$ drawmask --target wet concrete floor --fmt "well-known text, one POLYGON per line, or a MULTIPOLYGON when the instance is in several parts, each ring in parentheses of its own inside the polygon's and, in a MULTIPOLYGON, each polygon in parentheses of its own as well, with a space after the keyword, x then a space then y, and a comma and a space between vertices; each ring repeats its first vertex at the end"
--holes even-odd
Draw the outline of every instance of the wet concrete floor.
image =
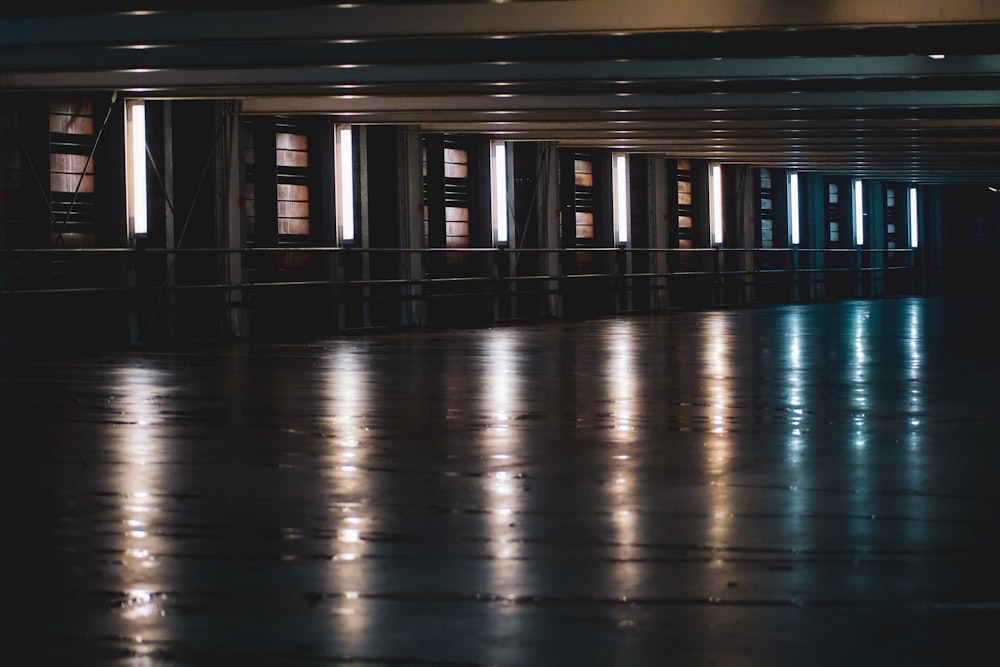
POLYGON ((982 303, 932 297, 765 307, 486 329, 345 337, 316 343, 8 361, 0 363, 2 454, 4 665, 370 665, 515 666, 598 665, 978 665, 1000 636, 1000 326, 982 303))

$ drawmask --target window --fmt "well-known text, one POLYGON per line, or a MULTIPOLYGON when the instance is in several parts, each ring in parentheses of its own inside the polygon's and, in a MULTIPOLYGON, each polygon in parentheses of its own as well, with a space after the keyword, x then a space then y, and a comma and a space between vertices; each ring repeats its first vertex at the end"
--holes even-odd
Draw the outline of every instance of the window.
POLYGON ((576 239, 578 245, 595 245, 594 186, 593 161, 588 155, 577 154, 574 158, 574 200, 576 239))
POLYGON ((840 241, 840 219, 839 190, 838 184, 831 182, 827 182, 827 191, 826 214, 828 229, 828 239, 831 245, 839 245, 840 241))
POLYGON ((678 202, 677 217, 677 229, 678 247, 682 249, 689 249, 694 247, 694 228, 692 175, 690 160, 680 158, 677 162, 677 198, 678 202))
POLYGON ((256 229, 256 211, 254 179, 255 175, 254 133, 249 119, 242 122, 244 154, 244 179, 242 193, 242 210, 247 233, 247 242, 253 245, 256 229))
POLYGON ((52 244, 57 247, 91 247, 95 246, 96 206, 94 196, 94 164, 93 155, 95 143, 93 104, 88 100, 52 99, 49 104, 50 167, 49 173, 51 204, 55 227, 51 230, 52 244))
MULTIPOLYGON (((469 248, 469 154, 467 148, 446 141, 444 152, 445 186, 445 244, 447 248, 469 248)), ((448 253, 448 264, 462 263, 465 259, 465 255, 458 253, 448 253)))
POLYGON ((773 211, 771 171, 765 167, 760 170, 759 185, 760 231, 760 248, 773 248, 773 211))
POLYGON ((277 217, 279 241, 300 241, 310 233, 309 216, 309 201, 308 172, 309 163, 308 138, 305 134, 297 133, 287 128, 280 128, 276 135, 276 176, 277 198, 277 217))
POLYGON ((887 249, 895 249, 898 245, 897 231, 899 226, 898 215, 898 208, 896 204, 896 189, 890 186, 885 189, 885 201, 884 214, 887 249))
MULTIPOLYGON (((455 250, 469 248, 472 244, 470 222, 472 218, 472 176, 474 171, 469 143, 464 137, 435 135, 426 135, 423 146, 424 200, 423 204, 426 247, 443 247, 455 250)), ((466 265, 469 260, 468 254, 460 252, 445 253, 445 264, 450 265, 466 265)))

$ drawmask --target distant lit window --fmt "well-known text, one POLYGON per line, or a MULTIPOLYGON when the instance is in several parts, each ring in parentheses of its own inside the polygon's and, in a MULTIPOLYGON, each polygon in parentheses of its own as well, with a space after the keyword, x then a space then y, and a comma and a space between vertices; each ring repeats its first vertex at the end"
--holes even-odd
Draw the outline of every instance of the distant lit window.
POLYGON ((277 132, 275 137, 276 155, 277 220, 279 240, 283 237, 306 237, 310 232, 308 170, 309 164, 308 137, 304 134, 287 130, 277 132))
POLYGON ((595 245, 594 186, 593 161, 587 155, 577 155, 574 160, 574 176, 575 216, 576 240, 578 245, 595 245))
POLYGON ((678 247, 682 249, 689 249, 694 247, 694 225, 693 190, 691 166, 690 159, 680 159, 676 161, 677 177, 677 215, 676 219, 678 247))
POLYGON ((759 209, 760 231, 760 248, 774 248, 773 227, 773 211, 771 170, 766 168, 760 169, 759 184, 759 209))
MULTIPOLYGON (((467 249, 470 244, 469 221, 469 193, 470 189, 469 174, 469 153, 467 148, 446 144, 444 151, 445 183, 445 244, 448 249, 467 249)), ((448 264, 460 264, 466 262, 467 256, 461 253, 448 253, 448 264)))
POLYGON ((898 208, 896 204, 896 189, 890 186, 885 188, 885 198, 884 217, 885 223, 886 245, 887 249, 894 249, 898 247, 897 231, 898 229, 898 208))
POLYGON ((827 182, 826 216, 828 229, 828 239, 831 245, 839 245, 840 239, 840 217, 839 188, 837 183, 827 182))
POLYGON ((52 213, 54 224, 51 235, 53 246, 76 247, 94 247, 96 240, 96 210, 94 173, 95 120, 93 105, 88 99, 50 99, 49 108, 49 179, 52 213))

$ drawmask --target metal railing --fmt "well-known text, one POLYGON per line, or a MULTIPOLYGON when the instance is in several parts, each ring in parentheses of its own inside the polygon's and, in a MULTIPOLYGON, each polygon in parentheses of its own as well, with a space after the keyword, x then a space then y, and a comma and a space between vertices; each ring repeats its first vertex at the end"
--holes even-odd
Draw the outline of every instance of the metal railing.
POLYGON ((45 297, 102 300, 117 312, 141 313, 140 318, 152 319, 160 312, 199 308, 208 310, 264 313, 289 298, 302 307, 366 307, 388 302, 428 305, 456 299, 491 300, 503 304, 492 316, 499 319, 571 314, 573 301, 582 302, 593 296, 608 297, 611 311, 655 310, 678 306, 806 300, 831 296, 872 296, 925 291, 925 272, 936 260, 911 249, 703 248, 516 248, 383 248, 286 246, 274 248, 208 249, 101 248, 89 249, 12 249, 0 251, 0 304, 24 310, 45 297), (563 298, 559 313, 540 302, 563 298), (508 302, 519 299, 518 312, 508 302))

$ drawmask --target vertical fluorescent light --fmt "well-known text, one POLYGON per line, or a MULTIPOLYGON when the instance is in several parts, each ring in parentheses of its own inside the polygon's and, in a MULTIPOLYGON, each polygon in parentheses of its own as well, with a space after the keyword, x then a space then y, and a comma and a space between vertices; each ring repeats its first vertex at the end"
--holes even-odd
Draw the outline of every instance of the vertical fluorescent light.
POLYGON ((623 153, 614 153, 613 158, 613 216, 616 233, 616 239, 619 245, 627 245, 628 241, 629 211, 629 184, 627 155, 623 153))
POLYGON ((721 163, 710 163, 709 168, 710 210, 710 215, 712 234, 714 243, 719 245, 723 244, 722 182, 721 163))
POLYGON ((492 163, 491 168, 492 176, 493 225, 495 232, 496 245, 506 245, 508 241, 508 207, 506 143, 502 141, 493 141, 492 146, 492 163))
POLYGON ((788 218, 789 224, 791 245, 796 246, 800 244, 800 217, 798 176, 797 172, 788 172, 788 218))
POLYGON ((917 187, 911 186, 908 192, 909 199, 908 214, 909 214, 910 248, 918 248, 918 223, 919 215, 917 203, 917 187))
POLYGON ((146 178, 146 129, 144 100, 134 100, 127 105, 128 147, 128 213, 131 225, 131 230, 134 235, 145 235, 148 230, 146 178))
POLYGON ((337 209, 341 230, 341 240, 345 243, 352 243, 355 238, 354 189, 353 190, 354 175, 352 141, 352 129, 350 125, 336 126, 335 157, 337 176, 337 209))
POLYGON ((854 179, 852 190, 852 198, 853 204, 856 246, 862 246, 864 243, 864 225, 863 216, 864 212, 863 193, 863 187, 861 179, 854 179))

